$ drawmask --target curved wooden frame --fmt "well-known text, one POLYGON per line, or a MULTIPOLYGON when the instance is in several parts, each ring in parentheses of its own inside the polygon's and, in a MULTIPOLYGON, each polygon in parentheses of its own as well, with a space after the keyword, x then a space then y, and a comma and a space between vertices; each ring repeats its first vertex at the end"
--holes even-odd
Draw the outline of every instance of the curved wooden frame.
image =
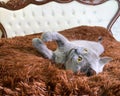
MULTIPOLYGON (((25 7, 30 4, 34 4, 39 5, 46 4, 46 3, 54 1, 60 3, 68 3, 74 1, 74 0, 43 0, 39 1, 35 0, 23 0, 25 1, 21 0, 10 0, 6 3, 2 2, 0 2, 0 7, 1 7, 11 10, 16 10, 21 9, 25 7)), ((118 10, 115 15, 114 15, 112 19, 109 23, 107 27, 108 31, 112 34, 111 29, 113 25, 116 21, 120 15, 120 0, 115 0, 118 2, 118 6, 119 6, 118 10)), ((109 0, 75 0, 77 1, 81 3, 89 5, 93 5, 93 6, 101 4, 109 0)), ((1 23, 0 25, 0 29, 1 29, 3 33, 3 37, 7 37, 6 31, 5 30, 3 26, 2 25, 1 23)))
MULTIPOLYGON (((84 4, 91 5, 98 5, 103 3, 109 0, 43 0, 39 1, 35 0, 23 0, 25 1, 19 0, 10 0, 6 3, 2 2, 0 2, 0 7, 3 7, 10 10, 16 10, 21 9, 25 7, 30 4, 34 4, 39 5, 46 4, 46 3, 54 1, 54 2, 63 3, 68 3, 74 1, 76 1, 84 4)), ((120 0, 115 0, 118 1, 120 4, 120 0)))
POLYGON ((118 1, 118 10, 112 19, 109 23, 107 27, 108 31, 111 32, 111 35, 112 33, 111 29, 114 24, 119 17, 120 15, 120 0, 116 0, 118 1))
POLYGON ((2 32, 2 38, 7 38, 7 35, 5 30, 2 24, 0 22, 0 29, 2 32))

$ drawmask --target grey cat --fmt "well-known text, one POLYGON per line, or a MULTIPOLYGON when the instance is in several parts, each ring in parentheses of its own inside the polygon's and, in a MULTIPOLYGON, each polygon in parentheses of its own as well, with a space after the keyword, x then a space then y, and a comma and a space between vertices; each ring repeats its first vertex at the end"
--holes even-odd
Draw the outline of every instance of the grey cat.
POLYGON ((39 38, 33 38, 32 43, 35 48, 46 58, 50 59, 60 64, 64 64, 65 68, 65 69, 69 70, 73 70, 71 71, 76 72, 81 71, 86 73, 90 67, 92 69, 97 73, 102 72, 105 64, 112 60, 112 58, 108 57, 100 57, 100 55, 104 52, 104 48, 102 44, 99 42, 101 42, 100 40, 97 42, 84 40, 80 40, 70 41, 65 37, 61 34, 57 32, 46 32, 42 34, 41 39, 39 38), (52 41, 54 40, 56 41, 58 46, 56 50, 54 51, 51 50, 47 48, 47 46, 43 43, 48 41, 52 41))

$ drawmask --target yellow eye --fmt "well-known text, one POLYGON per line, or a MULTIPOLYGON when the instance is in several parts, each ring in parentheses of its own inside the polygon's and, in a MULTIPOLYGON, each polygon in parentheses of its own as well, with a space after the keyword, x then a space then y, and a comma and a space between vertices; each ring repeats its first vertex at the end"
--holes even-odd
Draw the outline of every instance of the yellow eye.
POLYGON ((83 61, 82 60, 82 57, 79 56, 77 60, 79 62, 83 61))
POLYGON ((85 53, 89 52, 88 51, 85 47, 84 52, 85 53))

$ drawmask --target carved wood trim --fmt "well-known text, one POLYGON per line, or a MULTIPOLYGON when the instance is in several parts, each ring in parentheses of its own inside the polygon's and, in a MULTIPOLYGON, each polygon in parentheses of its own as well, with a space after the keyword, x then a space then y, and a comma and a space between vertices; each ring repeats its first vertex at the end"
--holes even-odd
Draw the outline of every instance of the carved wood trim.
POLYGON ((120 15, 120 0, 116 0, 118 1, 118 10, 112 19, 109 23, 107 27, 108 31, 112 34, 112 33, 111 29, 114 24, 119 17, 120 15))
POLYGON ((29 4, 34 4, 39 5, 46 4, 46 3, 54 1, 60 3, 68 3, 73 1, 77 1, 84 4, 93 5, 98 5, 103 3, 109 0, 10 0, 6 3, 2 2, 0 2, 0 7, 3 7, 10 10, 17 10, 22 8, 28 5, 29 4))
POLYGON ((0 29, 2 32, 2 38, 7 38, 7 35, 5 30, 2 24, 0 22, 0 29))

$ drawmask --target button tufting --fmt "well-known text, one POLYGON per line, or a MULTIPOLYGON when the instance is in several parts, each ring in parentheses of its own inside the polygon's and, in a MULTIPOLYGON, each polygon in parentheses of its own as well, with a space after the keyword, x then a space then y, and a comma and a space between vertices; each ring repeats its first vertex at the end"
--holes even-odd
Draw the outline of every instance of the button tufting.
POLYGON ((99 25, 105 27, 107 27, 107 25, 116 11, 118 7, 118 4, 112 0, 108 0, 106 3, 95 6, 89 6, 76 2, 78 1, 73 1, 70 3, 61 4, 59 3, 54 2, 50 2, 46 4, 40 5, 34 6, 36 5, 31 4, 24 8, 20 10, 13 11, 2 8, 0 10, 0 22, 4 25, 6 32, 7 30, 8 37, 12 37, 16 36, 23 35, 31 34, 46 31, 59 31, 73 27, 79 26, 82 25, 91 25, 91 26, 95 25, 99 25), (116 4, 117 6, 117 7, 113 6, 112 8, 111 5, 116 4), (111 14, 112 13, 111 18, 108 14, 111 14), (105 13, 107 13, 106 14, 102 14, 105 13), (107 10, 106 8, 107 5, 107 10))
POLYGON ((35 17, 35 14, 33 10, 32 12, 32 16, 35 17))
POLYGON ((36 21, 39 27, 41 24, 41 22, 40 21, 36 21))
POLYGON ((72 10, 72 15, 75 15, 75 10, 72 10))
POLYGON ((63 9, 61 15, 64 16, 65 16, 65 13, 63 9))
POLYGON ((23 18, 25 18, 25 15, 26 17, 24 10, 23 12, 23 18))
POLYGON ((83 12, 83 15, 87 14, 86 13, 85 9, 83 12))
POLYGON ((9 26, 12 27, 12 22, 8 22, 9 26))
POLYGON ((42 9, 42 17, 46 16, 45 15, 44 11, 42 9))
POLYGON ((52 9, 51 14, 54 18, 55 14, 55 13, 52 9))
POLYGON ((16 18, 16 14, 13 14, 13 18, 16 18))
POLYGON ((81 23, 80 20, 77 20, 77 23, 80 24, 81 23))

